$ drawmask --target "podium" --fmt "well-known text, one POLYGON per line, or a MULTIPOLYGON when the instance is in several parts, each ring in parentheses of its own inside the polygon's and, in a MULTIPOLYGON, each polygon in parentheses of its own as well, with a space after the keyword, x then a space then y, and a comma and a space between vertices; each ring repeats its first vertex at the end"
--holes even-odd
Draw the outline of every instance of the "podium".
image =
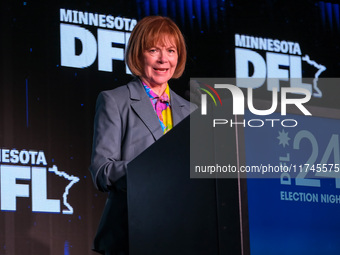
MULTIPOLYGON (((129 243, 129 249, 130 255, 175 255, 186 255, 243 254, 243 245, 241 241, 241 220, 239 193, 240 183, 238 179, 190 179, 190 117, 187 117, 167 134, 161 138, 131 162, 128 166, 127 179, 128 201, 129 243)), ((229 157, 236 161, 236 153, 229 157)))

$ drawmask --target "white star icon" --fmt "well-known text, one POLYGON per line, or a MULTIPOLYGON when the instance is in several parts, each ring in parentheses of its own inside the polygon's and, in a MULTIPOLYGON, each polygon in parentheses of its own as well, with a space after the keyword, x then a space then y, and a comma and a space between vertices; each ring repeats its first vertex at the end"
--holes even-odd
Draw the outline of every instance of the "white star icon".
POLYGON ((276 138, 279 139, 279 145, 283 144, 282 145, 284 148, 286 145, 289 146, 289 140, 292 139, 288 137, 288 132, 285 132, 282 128, 282 132, 279 131, 279 136, 276 138))

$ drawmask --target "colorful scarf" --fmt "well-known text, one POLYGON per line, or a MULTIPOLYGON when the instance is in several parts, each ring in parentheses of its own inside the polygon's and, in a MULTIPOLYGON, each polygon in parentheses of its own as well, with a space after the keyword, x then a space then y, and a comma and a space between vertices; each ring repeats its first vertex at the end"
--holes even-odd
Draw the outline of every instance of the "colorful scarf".
POLYGON ((149 97, 155 111, 157 115, 164 134, 168 132, 172 127, 173 126, 171 110, 170 101, 170 97, 169 87, 168 83, 166 89, 164 92, 161 96, 159 96, 155 93, 154 93, 150 87, 148 87, 144 82, 143 84, 146 92, 149 97))

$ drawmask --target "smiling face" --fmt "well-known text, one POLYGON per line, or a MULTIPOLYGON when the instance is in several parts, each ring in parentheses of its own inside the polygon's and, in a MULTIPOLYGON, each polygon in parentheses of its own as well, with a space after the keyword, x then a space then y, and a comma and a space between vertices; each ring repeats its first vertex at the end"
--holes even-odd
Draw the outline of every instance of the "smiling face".
POLYGON ((153 46, 145 50, 142 55, 143 59, 144 69, 143 75, 141 77, 142 81, 147 84, 150 88, 155 89, 165 89, 168 81, 173 75, 176 69, 177 64, 178 60, 178 55, 177 48, 173 40, 166 38, 164 40, 160 41, 153 46))

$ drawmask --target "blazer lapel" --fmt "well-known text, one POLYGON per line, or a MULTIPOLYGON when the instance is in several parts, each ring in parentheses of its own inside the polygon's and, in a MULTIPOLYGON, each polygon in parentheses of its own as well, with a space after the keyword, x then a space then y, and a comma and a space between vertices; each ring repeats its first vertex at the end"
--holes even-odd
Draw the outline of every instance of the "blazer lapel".
POLYGON ((173 126, 177 125, 180 121, 182 121, 184 117, 183 108, 185 106, 182 101, 180 97, 175 93, 171 90, 170 91, 170 96, 172 113, 173 121, 173 126))
POLYGON ((131 106, 138 116, 143 122, 147 127, 155 139, 156 141, 163 135, 163 131, 160 125, 158 118, 153 109, 150 100, 145 91, 139 79, 137 79, 127 84, 130 91, 130 97, 132 101, 131 106))

